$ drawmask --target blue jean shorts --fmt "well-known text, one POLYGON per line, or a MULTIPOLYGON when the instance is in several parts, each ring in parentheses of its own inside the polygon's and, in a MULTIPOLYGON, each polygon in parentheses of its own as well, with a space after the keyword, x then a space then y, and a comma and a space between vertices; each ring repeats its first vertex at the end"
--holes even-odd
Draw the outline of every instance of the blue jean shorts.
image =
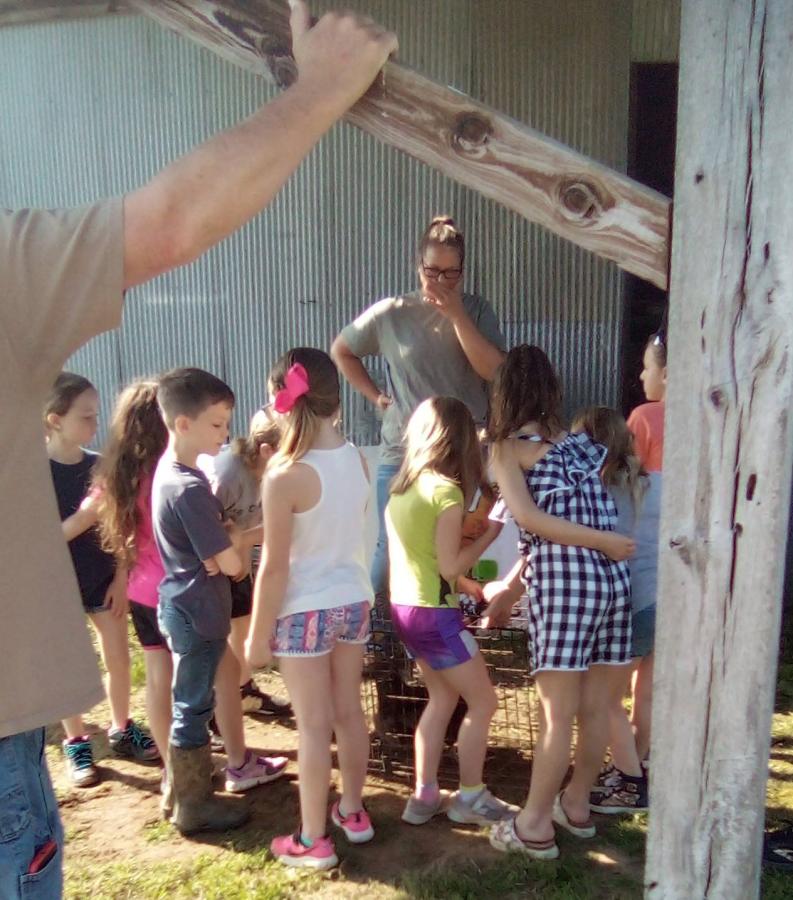
POLYGON ((633 658, 644 657, 652 653, 654 648, 656 616, 656 604, 633 614, 632 623, 632 650, 631 654, 633 658))
POLYGON ((370 602, 364 601, 333 608, 297 613, 278 619, 271 643, 271 650, 274 656, 307 657, 321 656, 331 653, 337 643, 367 644, 370 634, 370 602))
POLYGON ((44 753, 44 728, 0 738, 0 900, 58 900, 62 895, 62 857, 63 835, 57 804, 51 785, 44 753))

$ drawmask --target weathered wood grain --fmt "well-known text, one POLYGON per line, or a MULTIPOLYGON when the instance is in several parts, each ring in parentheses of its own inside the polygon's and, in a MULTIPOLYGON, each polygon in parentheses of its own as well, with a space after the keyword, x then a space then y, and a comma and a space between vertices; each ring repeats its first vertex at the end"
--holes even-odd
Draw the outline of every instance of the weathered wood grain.
POLYGON ((787 0, 690 0, 683 5, 680 102, 670 308, 670 342, 653 742, 651 762, 651 806, 646 895, 654 900, 750 900, 758 895, 761 845, 793 460, 793 215, 789 188, 793 126, 793 5, 787 0))
MULTIPOLYGON (((563 237, 662 287, 667 287, 670 203, 667 198, 450 88, 438 84, 403 66, 391 63, 364 98, 348 113, 347 121, 563 237)), ((281 0, 214 0, 130 0, 133 7, 232 62, 286 87, 294 77, 287 4, 281 0)))
POLYGON ((126 4, 122 2, 97 2, 90 0, 29 0, 10 2, 0 0, 0 27, 52 20, 84 17, 124 11, 126 4))

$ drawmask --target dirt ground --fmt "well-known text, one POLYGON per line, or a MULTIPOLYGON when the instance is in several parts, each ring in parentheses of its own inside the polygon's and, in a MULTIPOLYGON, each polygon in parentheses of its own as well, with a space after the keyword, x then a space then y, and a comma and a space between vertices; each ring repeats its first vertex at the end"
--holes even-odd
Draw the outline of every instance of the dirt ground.
MULTIPOLYGON (((183 864, 202 856, 252 853, 267 847, 273 835, 294 829, 299 819, 296 756, 297 734, 290 722, 282 724, 246 715, 246 731, 250 747, 260 752, 287 755, 291 761, 287 776, 275 783, 252 790, 239 800, 251 809, 251 823, 231 834, 185 839, 161 820, 158 807, 160 772, 158 765, 145 765, 117 758, 109 751, 103 726, 107 719, 107 706, 98 706, 86 719, 94 740, 95 756, 103 781, 94 788, 76 789, 69 782, 59 747, 59 729, 51 729, 48 755, 55 788, 61 807, 67 839, 66 870, 68 896, 80 896, 68 886, 89 859, 93 868, 120 861, 131 861, 137 869, 175 860, 183 864)), ((399 821, 408 792, 406 784, 370 775, 365 798, 377 831, 376 840, 364 847, 349 846, 340 833, 335 841, 342 862, 338 872, 310 890, 311 896, 396 898, 406 896, 397 888, 407 865, 414 871, 436 868, 446 860, 452 867, 462 861, 490 867, 504 858, 489 846, 485 831, 452 828, 445 816, 417 829, 399 821)), ((631 875, 641 884, 641 862, 606 840, 598 839, 586 848, 589 859, 631 875)), ((525 780, 501 791, 501 795, 518 803, 525 797, 525 780)), ((140 714, 141 691, 135 693, 134 715, 140 714)), ((136 895, 109 891, 92 897, 136 895)))

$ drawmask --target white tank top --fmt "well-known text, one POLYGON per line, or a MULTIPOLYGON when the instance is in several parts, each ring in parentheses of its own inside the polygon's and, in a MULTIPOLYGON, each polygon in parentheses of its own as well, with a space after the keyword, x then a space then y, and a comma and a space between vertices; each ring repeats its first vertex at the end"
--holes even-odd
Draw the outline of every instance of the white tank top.
POLYGON ((293 527, 290 554, 290 569, 285 598, 279 618, 302 612, 327 609, 366 601, 373 604, 373 592, 365 557, 365 516, 371 488, 364 472, 360 453, 354 445, 347 443, 339 448, 328 450, 311 450, 298 462, 312 467, 319 477, 321 488, 320 502, 306 512, 293 514, 293 527))

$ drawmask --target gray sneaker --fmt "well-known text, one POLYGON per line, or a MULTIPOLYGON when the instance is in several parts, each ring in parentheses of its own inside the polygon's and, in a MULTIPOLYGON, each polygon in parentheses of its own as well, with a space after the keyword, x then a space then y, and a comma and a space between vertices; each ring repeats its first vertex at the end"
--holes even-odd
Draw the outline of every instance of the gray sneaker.
POLYGON ((508 818, 513 817, 519 812, 519 807, 507 803, 497 798, 485 787, 472 802, 465 802, 460 796, 459 791, 454 793, 447 814, 450 820, 459 824, 472 824, 484 826, 489 826, 508 818))
POLYGON ((443 812, 447 809, 450 799, 450 795, 448 791, 440 790, 437 802, 433 804, 425 803, 411 793, 402 815, 402 821, 414 825, 422 825, 428 822, 435 816, 443 812))

